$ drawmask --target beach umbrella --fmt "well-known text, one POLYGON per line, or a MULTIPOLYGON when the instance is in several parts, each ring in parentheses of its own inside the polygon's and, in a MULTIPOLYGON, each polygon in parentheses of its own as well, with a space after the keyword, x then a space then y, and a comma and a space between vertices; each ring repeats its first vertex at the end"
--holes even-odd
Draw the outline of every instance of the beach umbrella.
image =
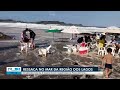
POLYGON ((86 27, 85 30, 88 30, 86 31, 90 32, 103 33, 104 32, 106 28, 102 28, 94 27, 86 27))
POLYGON ((54 33, 59 33, 63 30, 55 29, 50 29, 45 32, 52 33, 53 33, 53 41, 54 39, 54 33))
POLYGON ((71 26, 71 27, 63 29, 64 30, 60 32, 67 33, 76 34, 80 33, 80 31, 77 27, 73 26, 71 26))
POLYGON ((120 33, 120 28, 113 26, 109 27, 107 27, 104 32, 105 33, 120 33))
POLYGON ((80 30, 75 26, 71 26, 71 27, 63 29, 64 30, 60 32, 72 34, 72 38, 73 38, 73 34, 79 34, 80 32, 80 30))

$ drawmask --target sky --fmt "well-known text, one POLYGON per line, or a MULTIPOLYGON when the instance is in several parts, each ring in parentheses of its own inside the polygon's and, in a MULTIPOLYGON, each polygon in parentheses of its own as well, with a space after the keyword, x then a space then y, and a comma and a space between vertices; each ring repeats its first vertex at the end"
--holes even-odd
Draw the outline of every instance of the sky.
POLYGON ((59 21, 67 23, 80 24, 84 25, 85 26, 108 26, 106 27, 111 26, 116 26, 120 27, 120 11, 0 11, 0 19, 11 19, 25 21, 59 21))

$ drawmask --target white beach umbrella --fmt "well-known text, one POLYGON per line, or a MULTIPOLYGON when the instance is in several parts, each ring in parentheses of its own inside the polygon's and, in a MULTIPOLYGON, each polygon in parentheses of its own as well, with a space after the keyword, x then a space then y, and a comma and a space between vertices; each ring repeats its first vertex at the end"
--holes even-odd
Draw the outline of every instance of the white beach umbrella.
POLYGON ((90 32, 103 33, 105 30, 105 28, 101 28, 93 27, 88 28, 90 27, 86 28, 86 30, 88 30, 90 32))
POLYGON ((105 28, 101 28, 93 27, 79 27, 79 28, 81 32, 85 32, 89 33, 96 32, 100 33, 101 31, 101 33, 104 32, 105 28))
POLYGON ((60 32, 66 33, 77 34, 81 33, 80 32, 80 31, 77 27, 73 26, 71 26, 71 27, 63 29, 64 30, 60 32))
POLYGON ((120 28, 113 26, 106 28, 107 29, 103 32, 108 33, 120 33, 120 28))
POLYGON ((73 38, 73 34, 77 34, 81 33, 79 29, 75 26, 71 26, 71 27, 63 29, 64 30, 60 32, 72 34, 72 38, 73 38))

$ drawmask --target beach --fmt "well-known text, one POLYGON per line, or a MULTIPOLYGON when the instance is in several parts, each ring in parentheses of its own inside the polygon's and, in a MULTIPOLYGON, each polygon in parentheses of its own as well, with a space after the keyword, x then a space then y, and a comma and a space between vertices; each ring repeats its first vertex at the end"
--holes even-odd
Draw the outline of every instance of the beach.
MULTIPOLYGON (((51 52, 52 50, 53 52, 52 54, 48 54, 46 58, 38 56, 38 48, 35 49, 30 51, 27 56, 23 54, 21 54, 19 48, 17 47, 21 46, 19 44, 21 32, 25 29, 21 28, 15 27, 0 27, 0 32, 1 32, 7 35, 11 35, 15 36, 15 40, 1 40, 0 43, 0 79, 38 79, 74 79, 74 76, 70 75, 48 75, 30 76, 15 76, 10 75, 10 76, 5 74, 6 70, 6 67, 13 67, 34 66, 100 66, 101 64, 101 58, 97 56, 95 52, 89 53, 89 55, 85 57, 84 57, 77 55, 72 55, 74 54, 69 55, 65 53, 66 49, 63 49, 63 45, 64 46, 71 43, 67 42, 57 42, 58 38, 59 38, 63 37, 61 33, 55 33, 54 36, 56 42, 54 42, 52 43, 53 38, 53 34, 51 33, 46 33, 44 29, 32 29, 36 34, 35 42, 37 48, 40 44, 44 43, 48 44, 52 44, 51 52)), ((120 58, 116 58, 116 62, 113 66, 114 72, 113 70, 113 74, 110 77, 114 79, 120 79, 120 68, 119 70, 120 64, 120 58)), ((90 75, 88 76, 84 75, 78 75, 76 76, 80 79, 101 79, 104 78, 100 76, 90 75)), ((71 38, 72 35, 70 34, 63 34, 64 38, 71 38)))

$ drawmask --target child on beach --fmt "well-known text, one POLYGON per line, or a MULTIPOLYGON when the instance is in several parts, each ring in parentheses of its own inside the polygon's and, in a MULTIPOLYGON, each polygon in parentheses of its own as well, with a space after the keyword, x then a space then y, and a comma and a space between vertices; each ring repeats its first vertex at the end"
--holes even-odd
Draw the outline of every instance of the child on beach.
POLYGON ((104 56, 102 64, 102 66, 104 61, 105 65, 105 77, 108 78, 109 78, 109 76, 112 71, 112 67, 113 59, 113 55, 111 54, 112 50, 111 48, 108 48, 107 51, 108 54, 104 56))

